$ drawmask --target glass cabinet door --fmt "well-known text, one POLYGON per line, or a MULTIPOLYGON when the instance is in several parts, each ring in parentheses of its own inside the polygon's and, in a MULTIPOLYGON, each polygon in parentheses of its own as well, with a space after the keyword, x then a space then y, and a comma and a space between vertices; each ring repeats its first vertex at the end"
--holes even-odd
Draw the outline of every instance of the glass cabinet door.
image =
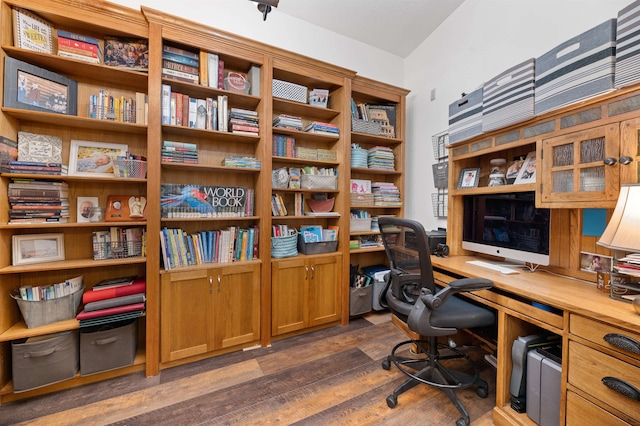
POLYGON ((565 207, 582 207, 587 201, 592 207, 594 202, 606 207, 617 199, 620 180, 618 163, 619 147, 618 124, 612 124, 543 140, 542 145, 542 167, 539 175, 541 198, 541 204, 551 207, 559 207, 560 202, 565 207))

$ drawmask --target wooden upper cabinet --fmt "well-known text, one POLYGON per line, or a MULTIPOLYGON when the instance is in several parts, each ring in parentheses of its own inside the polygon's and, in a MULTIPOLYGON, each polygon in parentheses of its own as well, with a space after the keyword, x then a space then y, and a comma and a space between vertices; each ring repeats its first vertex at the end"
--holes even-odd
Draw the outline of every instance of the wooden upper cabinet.
POLYGON ((620 173, 617 165, 620 148, 618 122, 546 139, 538 146, 538 177, 540 196, 537 201, 541 207, 613 207, 617 199, 620 182, 620 173))
POLYGON ((618 160, 620 171, 620 179, 621 183, 640 183, 640 117, 622 122, 620 129, 620 156, 618 160))

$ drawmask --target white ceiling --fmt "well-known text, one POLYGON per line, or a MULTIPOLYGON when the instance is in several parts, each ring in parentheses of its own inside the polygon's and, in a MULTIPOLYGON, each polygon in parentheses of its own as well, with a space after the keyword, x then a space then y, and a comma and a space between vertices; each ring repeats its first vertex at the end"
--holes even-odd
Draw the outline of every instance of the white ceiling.
POLYGON ((276 13, 283 13, 386 51, 404 59, 417 48, 464 0, 280 0, 276 13))

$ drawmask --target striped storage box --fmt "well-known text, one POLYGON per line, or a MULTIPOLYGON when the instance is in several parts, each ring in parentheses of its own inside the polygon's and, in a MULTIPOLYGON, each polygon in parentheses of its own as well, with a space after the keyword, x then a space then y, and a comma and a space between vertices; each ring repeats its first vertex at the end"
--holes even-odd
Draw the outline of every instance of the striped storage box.
POLYGON ((307 104, 307 96, 308 88, 304 86, 297 84, 281 80, 273 79, 272 82, 272 93, 273 97, 280 98, 303 103, 307 104))
POLYGON ((482 133, 483 91, 481 87, 472 92, 463 96, 458 100, 449 105, 449 143, 455 143, 473 137, 482 133))
POLYGON ((620 88, 640 81, 640 0, 638 0, 623 9, 619 11, 617 20, 615 73, 614 86, 620 88))
POLYGON ((482 127, 483 131, 489 131, 527 120, 534 116, 534 83, 535 59, 529 59, 510 68, 483 85, 483 104, 482 127))
POLYGON ((616 19, 611 19, 563 43, 536 59, 535 68, 535 115, 540 114, 550 110, 612 90, 614 86, 615 52, 616 48, 616 19))

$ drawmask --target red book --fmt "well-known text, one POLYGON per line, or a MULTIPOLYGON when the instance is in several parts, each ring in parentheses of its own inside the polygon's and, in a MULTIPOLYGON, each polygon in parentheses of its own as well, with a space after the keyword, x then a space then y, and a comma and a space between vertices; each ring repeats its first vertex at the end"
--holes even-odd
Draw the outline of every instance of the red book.
POLYGON ((142 293, 146 292, 146 281, 144 277, 136 279, 131 285, 102 290, 98 291, 84 292, 82 300, 84 304, 101 300, 117 297, 125 296, 133 294, 142 293))
POLYGON ((76 317, 77 320, 85 320, 95 318, 136 311, 145 310, 145 303, 136 303, 134 304, 126 305, 88 312, 83 310, 76 317))

